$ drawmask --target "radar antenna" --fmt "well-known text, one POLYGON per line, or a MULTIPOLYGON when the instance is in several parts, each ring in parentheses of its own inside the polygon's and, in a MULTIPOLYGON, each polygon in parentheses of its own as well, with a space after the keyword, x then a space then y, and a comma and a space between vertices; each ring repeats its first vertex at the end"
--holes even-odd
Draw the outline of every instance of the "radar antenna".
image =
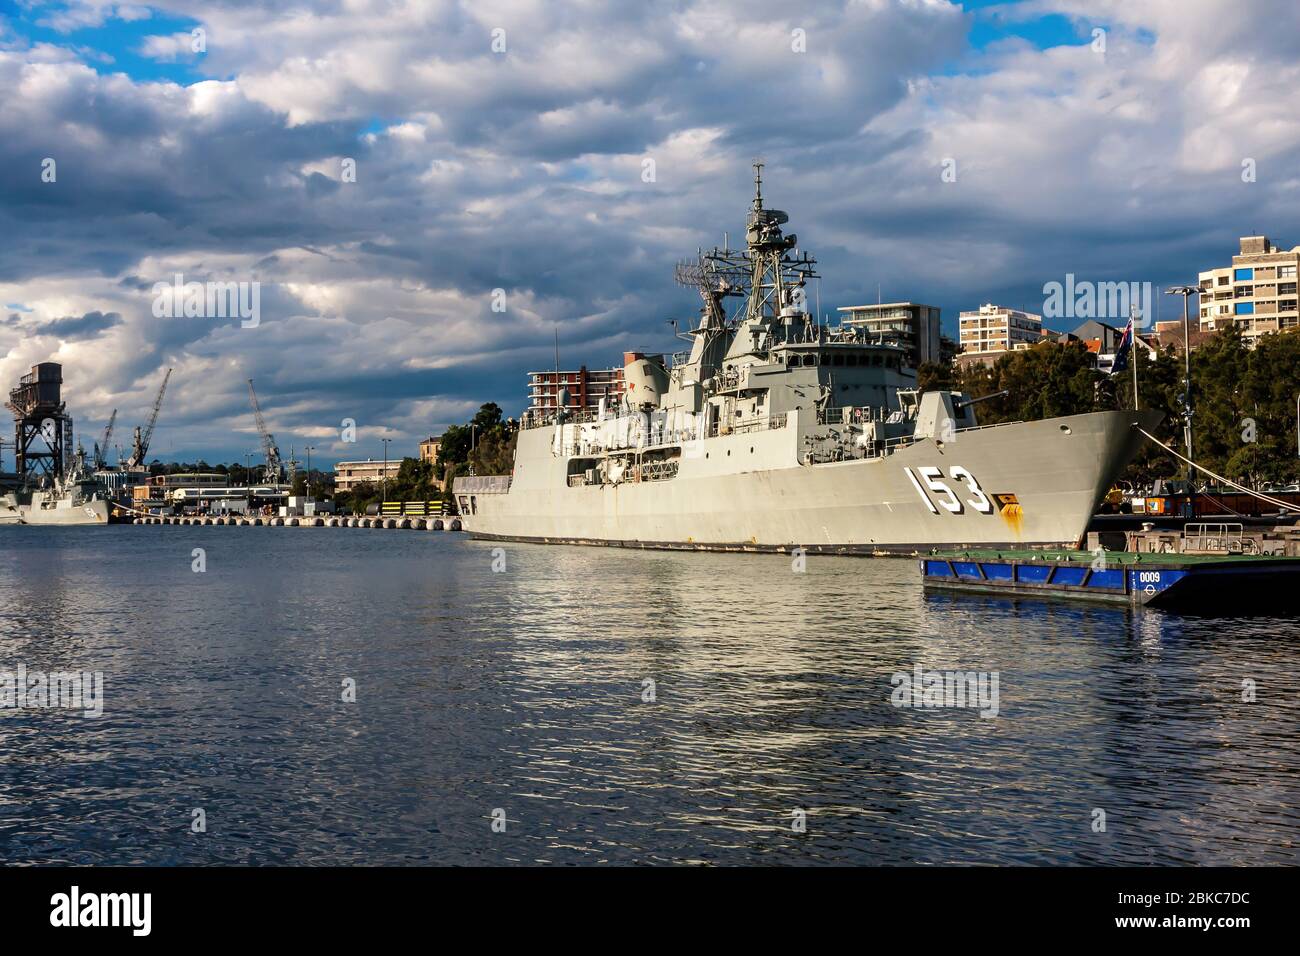
POLYGON ((710 269, 709 264, 702 260, 694 261, 684 260, 677 264, 674 271, 674 279, 680 286, 696 288, 704 302, 702 328, 721 328, 725 325, 726 317, 721 301, 725 296, 738 294, 726 277, 710 269))

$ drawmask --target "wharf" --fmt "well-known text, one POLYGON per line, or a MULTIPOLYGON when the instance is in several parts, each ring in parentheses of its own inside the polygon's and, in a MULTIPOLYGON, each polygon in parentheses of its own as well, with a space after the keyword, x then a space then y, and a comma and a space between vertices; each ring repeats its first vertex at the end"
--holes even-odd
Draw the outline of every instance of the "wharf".
POLYGON ((129 523, 136 525, 252 526, 287 527, 337 527, 461 532, 461 520, 456 517, 435 517, 427 518, 398 516, 360 517, 317 516, 266 517, 226 516, 142 516, 131 519, 129 523))

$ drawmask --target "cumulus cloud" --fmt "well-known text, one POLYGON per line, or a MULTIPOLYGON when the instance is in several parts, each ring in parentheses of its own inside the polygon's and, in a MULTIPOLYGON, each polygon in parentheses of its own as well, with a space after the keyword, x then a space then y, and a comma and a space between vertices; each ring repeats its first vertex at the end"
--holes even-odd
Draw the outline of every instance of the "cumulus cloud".
POLYGON ((123 321, 121 315, 115 312, 105 313, 98 311, 92 311, 79 316, 69 316, 42 323, 37 330, 37 334, 48 335, 63 339, 79 339, 94 338, 123 321))

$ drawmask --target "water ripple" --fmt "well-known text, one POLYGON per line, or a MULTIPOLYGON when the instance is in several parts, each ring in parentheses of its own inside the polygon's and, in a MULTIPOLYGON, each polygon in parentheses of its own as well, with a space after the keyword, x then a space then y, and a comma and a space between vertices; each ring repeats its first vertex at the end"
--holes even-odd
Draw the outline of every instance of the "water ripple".
POLYGON ((495 863, 1296 864, 1300 622, 1284 619, 1209 620, 1053 603, 923 596, 912 561, 812 558, 801 575, 781 556, 685 554, 507 545, 505 572, 492 573, 492 546, 451 535, 314 529, 119 527, 104 529, 0 529, 0 668, 103 670, 106 712, 99 720, 44 710, 0 711, 0 858, 9 863, 320 864, 495 863), (971 709, 916 710, 892 707, 890 675, 916 666, 999 673, 999 716, 987 720, 971 709), (207 572, 191 572, 193 547, 206 549, 207 572), (207 832, 191 832, 192 810, 205 811, 207 832), (357 702, 342 701, 343 680, 356 681, 357 702), (495 810, 507 816, 505 833, 492 832, 495 810), (1257 700, 1243 701, 1243 681, 1253 681, 1257 700))

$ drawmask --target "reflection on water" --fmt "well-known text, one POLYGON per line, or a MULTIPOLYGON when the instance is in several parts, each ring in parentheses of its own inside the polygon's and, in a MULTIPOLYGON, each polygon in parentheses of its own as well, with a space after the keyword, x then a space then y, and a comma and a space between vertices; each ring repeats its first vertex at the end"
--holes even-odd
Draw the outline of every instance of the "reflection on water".
POLYGON ((1207 620, 1070 604, 923 596, 913 561, 810 557, 802 575, 782 556, 687 554, 505 545, 506 571, 492 573, 492 546, 447 534, 339 529, 116 527, 105 529, 0 529, 0 668, 104 670, 106 714, 96 721, 52 711, 0 711, 0 859, 11 862, 306 863, 705 862, 728 863, 1296 863, 1300 620, 1207 620), (1000 716, 989 720, 968 709, 901 709, 890 706, 891 674, 922 667, 999 673, 1000 716), (191 572, 191 548, 206 548, 207 572, 191 572), (205 810, 207 833, 190 832, 192 809, 205 810), (807 810, 807 833, 792 832, 793 810, 807 810), (341 701, 344 679, 356 680, 357 703, 341 701), (492 832, 493 810, 506 811, 506 833, 492 832), (1243 701, 1243 681, 1254 681, 1256 702, 1243 701), (1094 832, 1095 810, 1105 811, 1106 831, 1094 832))

